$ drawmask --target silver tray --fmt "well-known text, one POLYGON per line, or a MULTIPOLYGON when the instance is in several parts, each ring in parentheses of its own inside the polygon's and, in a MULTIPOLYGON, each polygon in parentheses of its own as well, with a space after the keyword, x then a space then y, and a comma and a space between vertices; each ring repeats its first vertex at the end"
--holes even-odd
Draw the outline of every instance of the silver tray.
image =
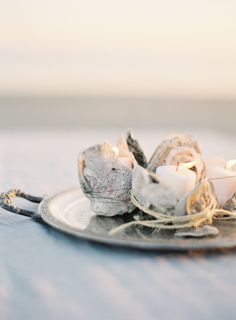
POLYGON ((38 208, 38 213, 46 223, 57 229, 80 238, 105 244, 149 250, 170 251, 180 251, 200 249, 208 250, 213 249, 219 249, 232 248, 236 247, 236 222, 232 221, 226 221, 214 224, 220 231, 216 237, 194 238, 188 238, 180 239, 175 237, 173 231, 163 231, 158 233, 154 233, 148 229, 143 228, 141 229, 133 227, 128 229, 124 232, 111 236, 108 232, 113 228, 118 226, 122 223, 127 222, 132 218, 128 215, 113 217, 99 217, 94 215, 89 206, 89 200, 83 194, 80 188, 78 187, 72 189, 66 190, 45 199, 41 202, 38 208))

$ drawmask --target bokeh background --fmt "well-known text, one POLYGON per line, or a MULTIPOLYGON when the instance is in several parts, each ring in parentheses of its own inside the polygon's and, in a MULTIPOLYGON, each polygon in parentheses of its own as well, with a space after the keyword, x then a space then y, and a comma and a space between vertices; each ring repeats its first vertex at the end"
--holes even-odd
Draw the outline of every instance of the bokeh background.
POLYGON ((12 130, 44 129, 119 128, 133 127, 143 128, 210 129, 236 133, 236 2, 232 0, 201 0, 197 1, 181 0, 118 0, 23 0, 0 0, 0 128, 12 130))

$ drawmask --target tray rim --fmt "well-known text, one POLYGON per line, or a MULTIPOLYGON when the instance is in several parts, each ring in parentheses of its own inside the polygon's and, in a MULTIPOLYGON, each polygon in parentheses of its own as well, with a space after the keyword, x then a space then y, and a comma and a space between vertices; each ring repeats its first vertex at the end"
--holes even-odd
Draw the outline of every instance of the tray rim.
POLYGON ((193 250, 214 250, 231 249, 236 248, 236 240, 230 240, 224 239, 219 240, 215 238, 208 238, 205 242, 201 241, 200 242, 196 239, 191 239, 191 241, 184 239, 176 239, 175 242, 166 240, 166 242, 156 242, 141 240, 124 239, 115 237, 98 235, 84 231, 80 231, 78 228, 67 225, 63 223, 52 214, 51 210, 50 205, 52 201, 59 197, 65 196, 65 194, 72 193, 80 191, 82 192, 79 186, 71 188, 65 189, 50 196, 43 199, 41 203, 39 204, 37 212, 47 224, 56 229, 70 235, 75 236, 80 239, 98 243, 120 247, 130 248, 143 250, 156 251, 164 251, 168 252, 173 251, 177 252, 193 250))

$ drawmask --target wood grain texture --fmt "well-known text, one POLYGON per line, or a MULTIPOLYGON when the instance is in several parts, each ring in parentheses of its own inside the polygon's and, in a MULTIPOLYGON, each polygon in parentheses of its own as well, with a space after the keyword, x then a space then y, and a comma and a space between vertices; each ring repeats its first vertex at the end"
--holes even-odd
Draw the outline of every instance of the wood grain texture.
MULTIPOLYGON (((43 319, 90 319, 161 319, 226 319, 233 320, 236 316, 235 299, 236 277, 236 252, 213 253, 163 254, 115 248, 86 242, 33 222, 30 218, 14 215, 1 209, 0 214, 0 320, 43 319)), ((103 131, 91 132, 83 131, 79 132, 69 132, 1 133, 0 176, 1 192, 17 187, 35 195, 52 194, 63 189, 77 185, 76 161, 78 152, 87 145, 109 138, 116 138, 116 133, 103 131)), ((232 159, 235 147, 234 137, 196 132, 196 136, 209 153, 217 151, 232 159)), ((159 132, 138 132, 137 136, 145 145, 149 155, 164 134, 159 132)), ((28 209, 34 209, 35 205, 21 202, 28 209)))

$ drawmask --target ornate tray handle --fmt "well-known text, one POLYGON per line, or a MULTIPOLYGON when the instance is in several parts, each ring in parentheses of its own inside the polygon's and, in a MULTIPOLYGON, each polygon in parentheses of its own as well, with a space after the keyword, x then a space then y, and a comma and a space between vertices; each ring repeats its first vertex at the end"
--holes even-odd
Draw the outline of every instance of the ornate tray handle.
POLYGON ((23 198, 31 202, 35 203, 39 203, 44 199, 41 197, 39 197, 28 194, 24 192, 19 189, 12 189, 5 193, 1 193, 0 196, 0 207, 1 207, 7 210, 16 214, 25 216, 30 217, 35 220, 40 222, 44 222, 43 221, 40 215, 36 212, 30 210, 24 209, 19 208, 12 204, 13 199, 17 197, 23 198))

